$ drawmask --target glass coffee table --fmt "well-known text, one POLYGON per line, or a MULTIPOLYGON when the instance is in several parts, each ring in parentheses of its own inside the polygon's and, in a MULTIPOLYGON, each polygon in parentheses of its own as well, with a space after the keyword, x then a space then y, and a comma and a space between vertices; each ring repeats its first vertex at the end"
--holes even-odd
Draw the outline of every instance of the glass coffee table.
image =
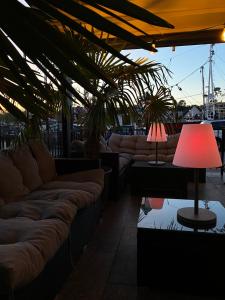
POLYGON ((192 228, 184 226, 177 221, 177 211, 179 208, 193 206, 195 201, 191 200, 160 198, 143 197, 137 227, 137 277, 139 285, 149 286, 163 289, 184 290, 187 292, 202 294, 217 293, 224 293, 224 278, 219 274, 225 270, 225 261, 224 257, 225 251, 225 209, 219 201, 199 201, 199 206, 213 211, 217 216, 217 221, 214 227, 206 229, 192 228))

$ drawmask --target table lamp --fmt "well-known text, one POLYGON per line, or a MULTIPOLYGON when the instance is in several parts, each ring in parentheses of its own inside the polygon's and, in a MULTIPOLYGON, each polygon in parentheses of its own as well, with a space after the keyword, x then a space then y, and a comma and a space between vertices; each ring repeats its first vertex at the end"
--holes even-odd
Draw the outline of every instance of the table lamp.
POLYGON ((195 168, 194 176, 195 174, 195 190, 194 207, 187 207, 179 209, 177 213, 177 218, 180 223, 187 226, 192 227, 208 227, 215 225, 216 221, 216 216, 213 212, 203 208, 198 208, 198 195, 199 173, 199 168, 207 168, 220 167, 222 164, 215 137, 212 126, 211 124, 184 124, 182 129, 176 150, 173 161, 174 165, 182 167, 195 168))
POLYGON ((161 165, 165 163, 166 162, 160 161, 158 159, 158 142, 166 142, 167 140, 167 136, 165 130, 164 124, 162 123, 152 123, 149 130, 147 138, 147 142, 155 142, 155 157, 156 157, 155 161, 150 161, 147 163, 155 165, 161 165))

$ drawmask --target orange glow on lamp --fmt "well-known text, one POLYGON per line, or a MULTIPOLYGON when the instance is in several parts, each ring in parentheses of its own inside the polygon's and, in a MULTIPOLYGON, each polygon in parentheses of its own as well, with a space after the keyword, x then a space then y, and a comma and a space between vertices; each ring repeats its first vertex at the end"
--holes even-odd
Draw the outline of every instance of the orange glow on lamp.
POLYGON ((164 124, 162 123, 152 123, 152 125, 150 127, 147 138, 147 142, 155 142, 156 144, 156 152, 155 157, 156 155, 156 160, 154 161, 149 161, 149 164, 160 165, 158 164, 162 164, 166 163, 162 161, 158 161, 158 142, 166 142, 167 140, 167 136, 165 130, 164 124))
POLYGON ((225 43, 225 24, 221 35, 222 42, 223 40, 225 43))
POLYGON ((198 191, 199 169, 202 168, 207 168, 220 167, 222 164, 215 137, 212 126, 211 124, 186 124, 188 125, 183 125, 182 129, 176 150, 173 161, 173 164, 177 166, 195 168, 195 191, 194 208, 187 207, 179 209, 177 213, 178 220, 186 225, 191 227, 196 226, 202 227, 209 225, 215 225, 216 221, 216 215, 212 212, 207 209, 199 208, 198 205, 198 191))

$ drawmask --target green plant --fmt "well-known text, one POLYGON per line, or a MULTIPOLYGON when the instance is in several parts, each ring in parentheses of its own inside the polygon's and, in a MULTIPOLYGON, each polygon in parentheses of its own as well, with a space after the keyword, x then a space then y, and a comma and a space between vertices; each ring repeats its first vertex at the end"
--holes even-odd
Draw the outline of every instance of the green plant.
MULTIPOLYGON (((89 156, 98 154, 100 137, 104 134, 107 128, 112 127, 119 126, 118 114, 121 114, 129 119, 135 119, 137 114, 137 106, 139 99, 145 95, 145 92, 148 87, 159 86, 166 82, 166 75, 169 71, 162 65, 153 61, 149 61, 143 58, 138 59, 129 64, 103 49, 86 40, 83 40, 83 48, 87 54, 103 72, 107 74, 113 84, 113 85, 105 82, 98 78, 94 78, 90 72, 85 73, 86 78, 90 78, 90 79, 101 97, 90 94, 87 90, 83 90, 82 97, 84 101, 80 100, 80 101, 87 111, 86 116, 84 119, 84 125, 86 129, 87 137, 86 148, 89 156)), ((68 31, 68 35, 75 44, 79 37, 68 31)), ((82 67, 78 65, 84 73, 82 67)), ((130 58, 128 54, 126 58, 130 58)))
POLYGON ((154 93, 154 89, 150 89, 145 95, 144 99, 142 99, 141 104, 144 108, 143 113, 143 117, 145 121, 146 125, 146 129, 151 123, 163 123, 173 118, 173 113, 172 113, 174 105, 174 99, 171 93, 170 89, 167 88, 163 86, 160 86, 156 91, 156 93, 154 93))

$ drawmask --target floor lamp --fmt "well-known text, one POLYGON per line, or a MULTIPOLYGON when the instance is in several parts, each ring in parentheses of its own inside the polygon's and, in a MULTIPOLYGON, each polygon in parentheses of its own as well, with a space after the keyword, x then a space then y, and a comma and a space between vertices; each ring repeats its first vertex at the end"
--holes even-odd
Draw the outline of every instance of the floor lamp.
POLYGON ((208 227, 215 225, 216 221, 216 215, 212 211, 198 207, 198 202, 199 168, 207 168, 220 167, 222 164, 221 159, 215 137, 212 126, 211 124, 187 124, 183 125, 182 129, 176 150, 173 161, 174 165, 182 167, 195 168, 195 190, 194 207, 187 207, 179 209, 177 213, 177 218, 179 222, 190 227, 208 227))
POLYGON ((162 123, 152 123, 149 130, 147 138, 147 142, 155 142, 155 161, 150 161, 147 163, 154 165, 161 165, 165 163, 166 162, 160 161, 158 159, 158 143, 161 142, 166 142, 167 140, 167 136, 165 130, 164 124, 162 123))

